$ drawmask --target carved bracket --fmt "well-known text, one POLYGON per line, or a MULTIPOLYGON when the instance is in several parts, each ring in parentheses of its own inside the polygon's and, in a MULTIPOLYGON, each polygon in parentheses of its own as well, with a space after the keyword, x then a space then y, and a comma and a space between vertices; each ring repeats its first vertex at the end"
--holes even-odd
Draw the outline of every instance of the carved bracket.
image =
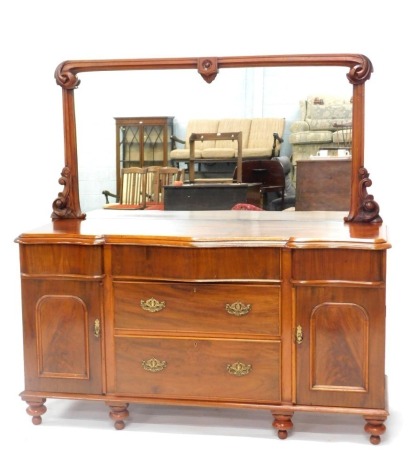
POLYGON ((53 213, 51 215, 51 219, 75 218, 79 218, 83 219, 87 216, 84 214, 80 214, 71 207, 72 200, 71 181, 71 171, 68 167, 64 167, 61 173, 61 176, 58 181, 64 187, 63 191, 58 193, 58 197, 54 200, 52 205, 53 209, 53 213))
POLYGON ((358 194, 359 198, 359 206, 357 214, 353 218, 349 219, 347 216, 345 219, 346 222, 354 222, 381 223, 382 220, 379 214, 379 204, 375 201, 373 196, 368 194, 367 189, 369 187, 372 185, 372 181, 369 177, 368 171, 363 167, 361 167, 358 172, 359 178, 358 194))

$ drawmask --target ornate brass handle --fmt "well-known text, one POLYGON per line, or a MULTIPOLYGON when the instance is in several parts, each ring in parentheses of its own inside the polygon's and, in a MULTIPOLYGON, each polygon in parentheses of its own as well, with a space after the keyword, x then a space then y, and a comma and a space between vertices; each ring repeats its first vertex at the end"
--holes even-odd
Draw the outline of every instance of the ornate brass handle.
POLYGON ((164 307, 165 309, 165 301, 159 301, 154 298, 152 298, 145 300, 141 300, 141 307, 145 310, 153 313, 156 312, 161 311, 164 307))
POLYGON ((303 332, 301 324, 296 327, 296 342, 299 346, 303 341, 303 332))
POLYGON ((241 362, 235 362, 235 363, 227 365, 227 370, 229 374, 237 376, 242 376, 246 375, 250 373, 252 369, 252 365, 250 364, 247 365, 241 362))
POLYGON ((245 315, 249 313, 251 309, 251 304, 244 304, 243 302, 237 301, 231 304, 226 304, 225 307, 226 311, 230 314, 236 316, 241 316, 245 315))
POLYGON ((167 365, 167 361, 162 361, 154 357, 147 360, 142 361, 142 365, 144 369, 145 370, 149 372, 159 372, 165 369, 167 365))

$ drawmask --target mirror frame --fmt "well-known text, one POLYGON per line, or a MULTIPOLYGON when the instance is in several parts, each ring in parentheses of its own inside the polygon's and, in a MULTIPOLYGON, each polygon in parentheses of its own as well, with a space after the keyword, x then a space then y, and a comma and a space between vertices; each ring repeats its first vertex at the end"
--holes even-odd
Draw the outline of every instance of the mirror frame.
POLYGON ((371 61, 363 54, 308 54, 304 55, 282 55, 182 58, 117 59, 111 60, 72 60, 63 62, 55 69, 55 79, 57 84, 62 87, 64 138, 65 164, 58 182, 64 186, 63 190, 53 202, 52 219, 85 219, 86 214, 81 211, 79 190, 75 106, 74 90, 78 88, 80 81, 77 75, 85 72, 151 70, 195 69, 207 83, 211 83, 222 68, 267 67, 296 67, 327 66, 348 67, 347 79, 353 85, 352 138, 351 193, 349 213, 344 219, 345 222, 380 223, 379 208, 372 195, 368 194, 367 189, 372 184, 368 172, 364 167, 365 99, 365 82, 370 78, 373 68, 371 61))

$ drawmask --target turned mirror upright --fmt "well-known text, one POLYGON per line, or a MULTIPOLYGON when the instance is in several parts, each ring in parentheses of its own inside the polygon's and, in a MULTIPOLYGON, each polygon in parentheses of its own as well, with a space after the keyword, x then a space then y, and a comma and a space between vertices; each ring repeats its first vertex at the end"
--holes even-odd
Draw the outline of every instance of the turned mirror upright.
MULTIPOLYGON (((228 69, 275 68, 280 69, 292 67, 302 71, 314 68, 327 68, 334 67, 342 70, 352 88, 352 110, 351 183, 350 206, 345 222, 380 222, 379 208, 373 197, 367 194, 367 189, 371 184, 368 172, 364 166, 364 127, 365 85, 373 70, 370 60, 362 54, 325 54, 317 55, 267 56, 153 59, 70 61, 63 62, 57 67, 55 75, 56 81, 62 88, 65 149, 65 165, 59 182, 65 187, 53 204, 52 218, 84 218, 79 189, 79 178, 80 174, 77 135, 75 90, 80 86, 79 75, 86 72, 165 71, 169 81, 170 71, 193 70, 198 72, 193 80, 204 80, 210 88, 214 80, 222 80, 222 71, 228 69)), ((112 94, 112 90, 102 92, 104 101, 112 94)))

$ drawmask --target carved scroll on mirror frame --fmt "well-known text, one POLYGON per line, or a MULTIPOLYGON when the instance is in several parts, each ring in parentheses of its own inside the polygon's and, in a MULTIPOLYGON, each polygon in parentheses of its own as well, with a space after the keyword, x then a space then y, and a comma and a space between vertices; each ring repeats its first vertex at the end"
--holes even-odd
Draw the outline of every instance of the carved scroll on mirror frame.
POLYGON ((332 66, 348 68, 347 78, 353 87, 352 152, 350 208, 348 215, 344 218, 344 222, 380 223, 379 207, 372 195, 368 194, 367 189, 372 183, 364 166, 365 98, 365 82, 370 78, 373 68, 369 58, 360 54, 310 54, 304 55, 241 56, 233 57, 131 59, 65 61, 58 65, 55 72, 55 80, 62 89, 65 164, 58 182, 64 187, 53 202, 52 219, 83 219, 87 216, 82 212, 80 204, 74 91, 80 86, 79 74, 86 72, 115 71, 195 69, 208 84, 214 81, 222 68, 253 67, 289 67, 332 66))

